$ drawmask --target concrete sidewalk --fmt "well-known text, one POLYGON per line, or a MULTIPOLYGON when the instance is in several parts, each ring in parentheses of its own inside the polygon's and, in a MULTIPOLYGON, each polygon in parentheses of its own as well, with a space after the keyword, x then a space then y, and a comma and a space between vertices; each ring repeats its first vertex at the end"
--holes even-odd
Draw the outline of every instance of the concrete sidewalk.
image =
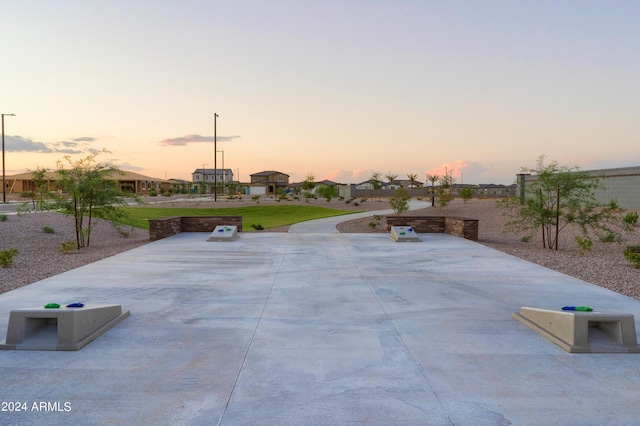
POLYGON ((434 425, 568 425, 637 424, 640 414, 640 354, 569 354, 510 317, 523 306, 557 309, 565 305, 587 305, 606 312, 640 313, 638 301, 524 261, 470 241, 443 234, 421 234, 422 243, 393 243, 386 234, 245 233, 235 242, 206 242, 208 235, 182 233, 0 295, 0 330, 5 331, 10 310, 55 302, 116 303, 131 311, 131 316, 81 350, 68 352, 0 351, 1 401, 24 403, 25 411, 0 411, 0 424, 284 425, 389 424, 434 425))

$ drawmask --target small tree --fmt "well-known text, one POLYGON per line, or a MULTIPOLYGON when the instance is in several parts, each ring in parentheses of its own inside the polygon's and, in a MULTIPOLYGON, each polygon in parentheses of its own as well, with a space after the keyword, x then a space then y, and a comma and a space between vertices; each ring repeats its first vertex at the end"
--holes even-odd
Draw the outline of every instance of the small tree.
POLYGON ((338 188, 334 186, 324 185, 322 185, 317 187, 317 194, 329 201, 338 196, 338 188))
POLYGON ((77 249, 89 246, 92 227, 92 220, 95 215, 111 221, 116 226, 115 220, 123 217, 124 213, 119 207, 126 204, 124 194, 117 189, 113 176, 122 172, 114 166, 96 163, 97 152, 77 161, 73 161, 69 156, 65 156, 63 161, 58 161, 57 180, 62 190, 62 194, 56 195, 54 207, 60 209, 63 213, 73 215, 75 223, 76 241, 77 249), (89 218, 85 224, 85 217, 89 218))
POLYGON ((472 189, 468 187, 463 187, 459 192, 460 197, 462 198, 464 203, 465 203, 473 197, 473 191, 472 189))
POLYGON ((33 208, 36 210, 44 210, 46 206, 45 199, 49 196, 49 191, 48 182, 45 176, 48 170, 46 168, 42 168, 38 166, 35 171, 32 172, 32 180, 35 186, 35 191, 33 191, 33 208))
POLYGON ((400 214, 409 210, 408 202, 411 198, 407 191, 403 188, 398 188, 400 189, 395 190, 394 196, 390 199, 389 203, 396 214, 400 214))
POLYGON ((438 194, 438 204, 440 208, 444 208, 452 201, 453 197, 451 192, 451 188, 453 183, 453 178, 448 174, 446 174, 440 178, 439 182, 440 184, 437 192, 438 194))
POLYGON ((315 177, 313 173, 308 173, 305 179, 301 184, 300 186, 303 191, 303 195, 306 197, 309 197, 316 186, 315 179, 315 177))
POLYGON ((537 178, 525 187, 525 195, 524 204, 517 199, 502 200, 501 204, 505 209, 505 214, 511 218, 506 225, 506 231, 541 230, 543 248, 558 250, 559 233, 568 226, 577 226, 585 238, 589 240, 589 230, 598 233, 610 233, 617 235, 613 230, 615 217, 610 206, 599 204, 596 200, 593 191, 600 186, 598 180, 590 177, 585 172, 579 172, 577 167, 571 168, 559 165, 555 161, 549 164, 544 165, 544 156, 540 156, 535 169, 522 168, 523 172, 534 174, 537 178))

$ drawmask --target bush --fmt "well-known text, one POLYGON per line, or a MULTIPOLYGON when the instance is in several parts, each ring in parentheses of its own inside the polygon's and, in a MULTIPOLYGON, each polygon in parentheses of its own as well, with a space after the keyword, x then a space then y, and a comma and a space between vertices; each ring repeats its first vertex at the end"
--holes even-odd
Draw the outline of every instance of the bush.
POLYGON ((625 248, 624 253, 625 258, 631 263, 634 268, 640 269, 640 245, 630 245, 625 248))
POLYGON ((157 195, 157 191, 155 190, 150 190, 148 194, 151 197, 156 197, 157 195))
POLYGON ((580 250, 580 254, 585 254, 586 252, 591 250, 593 246, 593 244, 592 240, 588 238, 584 238, 577 236, 574 238, 578 245, 580 250))
POLYGON ((377 222, 372 221, 368 223, 368 226, 372 228, 373 229, 375 229, 377 226, 378 225, 377 222))
POLYGON ((53 234, 55 233, 55 231, 52 227, 48 225, 44 225, 42 228, 42 230, 44 233, 53 234))
POLYGON ((14 257, 18 254, 18 250, 15 248, 12 248, 8 249, 0 250, 0 267, 5 268, 12 266, 14 257))
POLYGON ((250 226, 254 229, 258 231, 263 230, 264 230, 264 227, 262 225, 258 224, 253 224, 250 226))
POLYGON ((631 225, 636 225, 638 220, 638 213, 639 212, 636 211, 632 212, 628 212, 623 218, 623 220, 626 224, 631 225))
POLYGON ((611 243, 620 241, 620 236, 616 234, 613 232, 609 231, 600 237, 600 241, 604 243, 611 243))
POLYGON ((33 198, 35 195, 36 194, 32 191, 23 191, 18 195, 22 198, 33 198))
POLYGON ((0 222, 3 222, 8 220, 8 215, 5 213, 1 213, 0 216, 0 222))
POLYGON ((67 240, 67 241, 61 243, 61 244, 58 249, 58 251, 64 254, 68 254, 72 252, 77 249, 77 243, 71 240, 67 240))

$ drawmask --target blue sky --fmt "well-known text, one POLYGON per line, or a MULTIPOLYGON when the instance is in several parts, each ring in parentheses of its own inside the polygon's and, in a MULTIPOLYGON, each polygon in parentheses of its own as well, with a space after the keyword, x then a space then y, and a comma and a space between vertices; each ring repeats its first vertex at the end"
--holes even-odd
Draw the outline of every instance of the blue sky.
POLYGON ((119 1, 24 1, 0 5, 1 39, 0 112, 17 114, 5 119, 6 173, 10 174, 40 167, 53 167, 63 155, 83 156, 106 147, 111 153, 98 158, 153 177, 188 179, 195 168, 213 166, 213 113, 217 113, 218 151, 224 151, 225 165, 245 180, 254 172, 274 169, 291 175, 292 182, 304 179, 308 174, 343 182, 363 182, 375 171, 385 174, 442 174, 445 168, 464 183, 512 183, 521 167, 533 167, 541 154, 564 165, 588 169, 640 165, 640 83, 640 1, 241 1, 119 1))

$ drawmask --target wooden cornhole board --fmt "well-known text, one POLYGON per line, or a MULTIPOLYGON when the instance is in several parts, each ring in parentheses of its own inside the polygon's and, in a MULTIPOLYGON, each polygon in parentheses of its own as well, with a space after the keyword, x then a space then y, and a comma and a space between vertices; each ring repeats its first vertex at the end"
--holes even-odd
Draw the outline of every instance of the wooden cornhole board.
POLYGON ((70 308, 62 307, 57 309, 34 308, 11 310, 10 315, 6 340, 0 344, 0 350, 26 350, 71 351, 80 349, 113 327, 125 318, 130 315, 130 311, 122 311, 121 305, 86 305, 80 308, 70 308))
POLYGON ((389 237, 392 240, 396 242, 417 242, 421 241, 420 239, 413 229, 409 226, 392 226, 389 237))
POLYGON ((207 240, 208 241, 236 241, 239 237, 237 230, 237 226, 216 226, 216 227, 207 240))
POLYGON ((527 307, 521 307, 520 313, 513 313, 512 317, 557 345, 568 352, 575 353, 640 353, 640 348, 637 343, 636 331, 633 314, 623 314, 592 312, 559 311, 527 307))

